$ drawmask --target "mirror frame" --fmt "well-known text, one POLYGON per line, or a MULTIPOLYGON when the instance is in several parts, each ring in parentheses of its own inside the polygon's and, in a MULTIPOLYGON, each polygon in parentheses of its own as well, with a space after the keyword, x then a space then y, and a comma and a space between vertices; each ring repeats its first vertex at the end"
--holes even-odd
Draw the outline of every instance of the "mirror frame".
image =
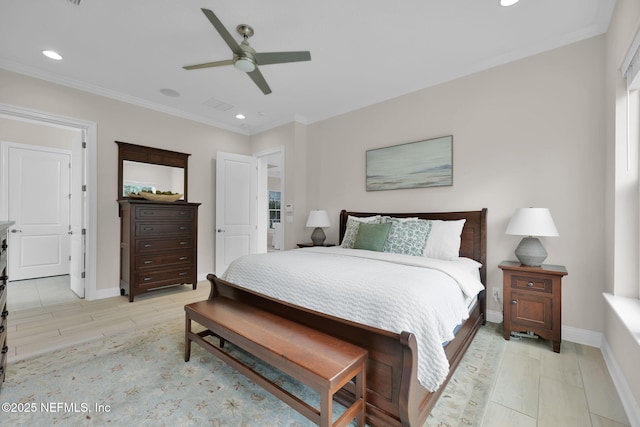
POLYGON ((132 198, 122 195, 124 179, 123 174, 123 169, 124 161, 132 161, 174 167, 183 168, 184 172, 184 187, 183 192, 184 198, 183 202, 188 203, 188 158, 191 154, 177 152, 118 141, 115 141, 118 146, 118 196, 117 200, 126 200, 132 198))

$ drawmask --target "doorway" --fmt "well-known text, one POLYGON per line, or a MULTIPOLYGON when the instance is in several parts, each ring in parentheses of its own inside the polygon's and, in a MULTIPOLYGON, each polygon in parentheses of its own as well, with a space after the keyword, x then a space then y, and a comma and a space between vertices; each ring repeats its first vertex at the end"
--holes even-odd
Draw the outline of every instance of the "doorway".
POLYGON ((259 178, 261 182, 258 187, 259 194, 258 195, 260 202, 258 207, 259 211, 259 224, 265 226, 259 227, 259 231, 262 235, 259 241, 265 242, 267 252, 279 251, 285 249, 284 238, 285 229, 284 196, 284 147, 279 147, 274 149, 255 154, 260 162, 260 169, 261 173, 259 178))
MULTIPOLYGON (((60 128, 78 136, 68 143, 72 154, 73 174, 81 174, 84 181, 79 199, 84 206, 83 212, 74 212, 79 209, 71 207, 72 229, 67 230, 69 234, 74 234, 72 245, 79 246, 71 252, 79 250, 71 264, 69 274, 51 276, 50 280, 56 282, 58 286, 64 281, 66 290, 73 286, 75 292, 89 300, 100 298, 96 286, 96 195, 96 152, 97 140, 95 123, 55 115, 5 104, 0 104, 0 138, 16 140, 24 142, 24 130, 26 126, 33 126, 40 131, 46 140, 46 135, 54 135, 60 128)), ((0 167, 0 218, 12 220, 9 216, 8 202, 9 198, 8 179, 9 169, 7 153, 3 150, 0 167)), ((55 304, 56 298, 46 300, 55 304)), ((60 296, 60 292, 54 292, 56 297, 60 296)), ((32 282, 32 290, 37 286, 32 282)))

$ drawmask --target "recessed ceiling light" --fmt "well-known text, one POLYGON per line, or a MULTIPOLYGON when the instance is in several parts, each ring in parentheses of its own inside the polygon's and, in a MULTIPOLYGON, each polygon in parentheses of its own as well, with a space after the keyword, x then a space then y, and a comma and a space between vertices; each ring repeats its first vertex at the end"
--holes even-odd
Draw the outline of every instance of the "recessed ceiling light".
POLYGON ((247 117, 242 114, 240 112, 238 115, 237 113, 235 117, 240 120, 243 120, 247 117))
POLYGON ((42 53, 49 58, 55 60, 62 60, 62 56, 58 53, 52 50, 43 50, 42 53))
POLYGON ((518 3, 519 0, 500 0, 500 5, 506 7, 511 6, 517 3, 518 3))
POLYGON ((180 95, 180 93, 172 89, 164 88, 159 91, 164 95, 170 97, 179 97, 180 95))

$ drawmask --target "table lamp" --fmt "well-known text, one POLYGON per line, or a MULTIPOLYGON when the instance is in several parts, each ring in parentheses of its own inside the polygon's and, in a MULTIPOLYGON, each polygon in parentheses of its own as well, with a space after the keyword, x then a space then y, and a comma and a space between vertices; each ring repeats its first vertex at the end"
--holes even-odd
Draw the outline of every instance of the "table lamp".
POLYGON ((328 215, 325 210, 311 210, 305 227, 315 227, 311 235, 311 240, 315 246, 321 246, 325 242, 326 236, 322 228, 323 227, 329 227, 330 223, 328 215))
POLYGON ((547 208, 533 208, 517 208, 509 223, 505 233, 511 235, 520 235, 525 236, 515 250, 515 254, 522 265, 529 266, 540 266, 547 256, 547 252, 538 238, 533 236, 559 236, 558 232, 550 213, 547 208))

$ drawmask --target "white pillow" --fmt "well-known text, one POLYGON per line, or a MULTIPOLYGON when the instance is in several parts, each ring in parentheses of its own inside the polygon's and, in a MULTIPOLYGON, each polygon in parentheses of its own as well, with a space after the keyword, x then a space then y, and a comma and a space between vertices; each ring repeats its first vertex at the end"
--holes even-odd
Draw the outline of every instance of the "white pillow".
POLYGON ((377 215, 369 217, 357 217, 349 215, 347 220, 345 233, 340 247, 347 248, 353 248, 356 240, 360 223, 380 223, 380 215, 377 215))
POLYGON ((459 257, 461 238, 460 238, 465 221, 465 219, 453 220, 448 221, 440 220, 431 220, 432 226, 426 244, 424 254, 425 257, 440 259, 445 260, 450 260, 459 257))

